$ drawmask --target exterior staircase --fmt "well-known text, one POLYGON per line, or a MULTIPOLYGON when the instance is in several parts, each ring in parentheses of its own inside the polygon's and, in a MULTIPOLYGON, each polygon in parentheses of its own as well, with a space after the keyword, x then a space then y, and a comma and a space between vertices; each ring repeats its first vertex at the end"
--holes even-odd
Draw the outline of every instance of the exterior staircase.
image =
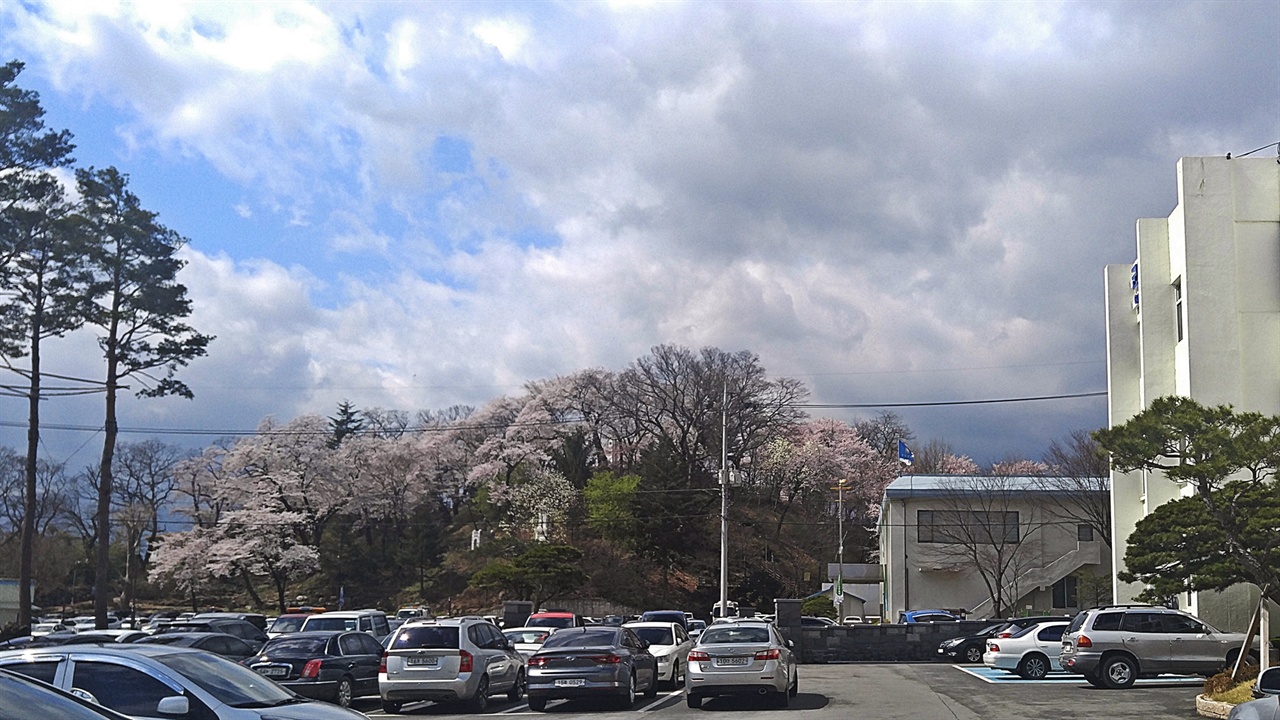
MULTIPOLYGON (((1031 590, 1051 586, 1059 580, 1084 566, 1102 564, 1105 544, 1097 539, 1093 541, 1077 541, 1077 547, 1045 565, 1028 569, 1004 586, 1004 596, 1015 602, 1031 590)), ((994 609, 994 603, 991 597, 986 597, 969 610, 968 617, 979 618, 990 616, 994 609)))

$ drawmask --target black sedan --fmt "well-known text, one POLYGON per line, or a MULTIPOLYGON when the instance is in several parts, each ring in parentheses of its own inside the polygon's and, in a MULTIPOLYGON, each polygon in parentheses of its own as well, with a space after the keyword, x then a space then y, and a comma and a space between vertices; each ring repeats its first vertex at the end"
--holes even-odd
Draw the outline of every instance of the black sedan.
POLYGON ((630 708, 635 702, 637 691, 642 691, 647 698, 657 694, 658 675, 656 658, 648 651, 648 644, 627 628, 606 626, 558 629, 527 662, 527 695, 530 709, 542 712, 550 699, 590 697, 607 697, 616 699, 622 708, 630 708))
POLYGON ((143 637, 135 642, 142 644, 161 644, 203 650, 226 658, 235 662, 240 662, 256 654, 254 648, 239 638, 228 634, 205 632, 173 632, 143 637))
POLYGON ((1010 623, 1006 620, 1002 620, 985 627, 973 634, 949 639, 940 644, 937 651, 940 657, 944 659, 976 664, 982 662, 987 640, 1010 623))
POLYGON ((372 635, 359 631, 308 631, 281 635, 269 641, 257 655, 245 661, 244 665, 305 697, 333 702, 347 708, 355 697, 379 694, 378 676, 383 647, 372 635))

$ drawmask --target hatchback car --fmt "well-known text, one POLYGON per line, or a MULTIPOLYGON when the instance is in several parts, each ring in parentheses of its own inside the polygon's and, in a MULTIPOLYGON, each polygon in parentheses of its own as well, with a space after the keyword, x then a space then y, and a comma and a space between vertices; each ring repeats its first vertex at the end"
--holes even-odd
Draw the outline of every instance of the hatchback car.
POLYGON ((1062 621, 1046 621, 1026 627, 1007 637, 1002 634, 987 640, 983 661, 988 667, 1014 672, 1026 680, 1041 680, 1051 671, 1062 669, 1059 660, 1062 636, 1069 623, 1062 621))
MULTIPOLYGON (((1235 662, 1245 642, 1245 634, 1222 632, 1184 611, 1161 607, 1136 605, 1102 607, 1084 611, 1077 615, 1062 638, 1061 661, 1065 670, 1083 675, 1088 682, 1098 687, 1129 688, 1140 677, 1149 677, 1165 673, 1212 675, 1235 662)), ((1258 657, 1258 645, 1248 651, 1254 658, 1258 657)))
POLYGON ((648 649, 648 643, 638 637, 630 628, 599 625, 590 627, 561 629, 551 635, 528 661, 528 698, 530 709, 544 711, 549 700, 588 697, 614 697, 622 708, 631 708, 638 692, 642 690, 646 697, 656 697, 658 678, 657 661, 648 649))
POLYGON ((132 718, 185 717, 206 720, 362 720, 363 715, 325 703, 309 701, 242 666, 209 653, 171 646, 130 644, 122 646, 70 646, 24 651, 0 651, 0 668, 39 679, 132 718))
POLYGON ((758 621, 741 620, 713 624, 702 633, 687 659, 685 691, 688 708, 699 708, 704 697, 734 694, 755 694, 771 696, 777 706, 785 707, 798 692, 797 662, 790 641, 785 640, 773 624, 758 621))
POLYGON ((268 639, 265 632, 249 622, 243 620, 231 618, 208 618, 176 621, 156 631, 156 635, 178 632, 215 632, 229 634, 239 638, 249 644, 255 653, 268 639))
POLYGON ((301 627, 301 631, 332 631, 355 630, 368 633, 380 641, 389 635, 391 631, 385 613, 377 610, 358 610, 354 611, 333 611, 314 614, 307 617, 301 627))
POLYGON ((257 672, 306 697, 328 701, 347 708, 355 697, 379 695, 378 676, 383 646, 366 633, 355 631, 337 632, 327 631, 286 633, 270 640, 259 653, 241 663, 257 672))
POLYGON ((687 655, 693 645, 693 641, 682 625, 672 622, 633 622, 622 626, 632 629, 640 639, 649 644, 649 651, 657 660, 659 681, 669 683, 672 688, 682 688, 684 684, 684 671, 687 655))
POLYGON ((476 712, 482 712, 487 708, 490 695, 505 692, 509 701, 518 701, 525 692, 525 661, 493 623, 478 617, 409 621, 396 630, 385 651, 379 673, 379 689, 384 712, 399 713, 406 702, 428 700, 438 702, 464 701, 476 712))

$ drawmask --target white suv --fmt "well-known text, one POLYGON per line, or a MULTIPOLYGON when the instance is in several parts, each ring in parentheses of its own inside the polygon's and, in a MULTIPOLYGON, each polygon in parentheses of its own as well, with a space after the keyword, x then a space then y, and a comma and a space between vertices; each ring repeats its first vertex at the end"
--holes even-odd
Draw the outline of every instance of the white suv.
POLYGON ((409 621, 396 630, 387 646, 379 673, 379 687, 384 713, 399 713, 405 703, 426 700, 441 702, 465 701, 475 713, 486 711, 490 694, 505 693, 508 700, 515 702, 523 697, 526 684, 525 661, 495 624, 478 617, 409 621))

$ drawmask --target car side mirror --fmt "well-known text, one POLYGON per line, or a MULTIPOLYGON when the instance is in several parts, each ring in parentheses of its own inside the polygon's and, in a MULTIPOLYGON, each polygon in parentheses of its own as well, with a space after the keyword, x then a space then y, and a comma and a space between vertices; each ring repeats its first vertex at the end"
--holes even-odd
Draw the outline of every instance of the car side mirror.
POLYGON ((788 639, 785 642, 787 648, 790 649, 794 648, 794 642, 788 639))
POLYGON ((157 711, 159 715, 182 716, 189 714, 190 709, 189 699, 184 696, 169 696, 161 699, 158 704, 157 711))
POLYGON ((1255 695, 1262 696, 1267 696, 1280 695, 1280 667, 1274 667, 1266 670, 1259 676, 1255 684, 1255 695))

